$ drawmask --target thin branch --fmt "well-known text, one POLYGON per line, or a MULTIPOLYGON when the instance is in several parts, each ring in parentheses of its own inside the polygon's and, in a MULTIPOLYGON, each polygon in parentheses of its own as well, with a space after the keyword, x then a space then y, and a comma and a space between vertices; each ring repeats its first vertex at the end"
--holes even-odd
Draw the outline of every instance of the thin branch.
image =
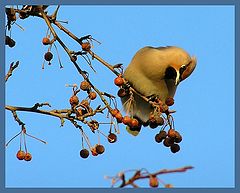
POLYGON ((10 67, 8 71, 8 72, 5 77, 5 81, 6 83, 8 79, 11 75, 12 76, 13 71, 18 67, 19 63, 19 61, 17 61, 14 65, 14 63, 13 61, 10 65, 10 67))
POLYGON ((111 185, 115 186, 113 185, 120 180, 122 181, 120 185, 119 184, 119 188, 125 187, 126 186, 131 185, 135 188, 139 188, 138 187, 135 183, 135 181, 142 179, 151 178, 149 177, 156 176, 164 174, 174 173, 185 172, 188 170, 193 169, 193 167, 191 166, 185 166, 185 167, 174 169, 166 169, 160 170, 156 172, 152 173, 146 172, 142 172, 142 170, 138 170, 134 173, 132 177, 130 177, 127 181, 125 178, 125 174, 124 172, 120 172, 117 176, 113 177, 107 177, 105 178, 112 179, 112 182, 115 182, 111 185))

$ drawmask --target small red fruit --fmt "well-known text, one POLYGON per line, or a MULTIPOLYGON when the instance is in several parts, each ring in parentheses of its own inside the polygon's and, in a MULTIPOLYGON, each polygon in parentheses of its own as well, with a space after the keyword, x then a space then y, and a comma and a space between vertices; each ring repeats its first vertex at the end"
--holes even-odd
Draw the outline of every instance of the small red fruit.
POLYGON ((91 152, 93 156, 97 156, 98 154, 96 150, 96 147, 93 147, 91 150, 91 152))
POLYGON ((119 112, 115 115, 115 119, 116 118, 118 123, 121 123, 123 118, 121 113, 119 112))
POLYGON ((149 183, 150 187, 154 187, 155 188, 159 186, 159 183, 157 178, 154 174, 153 176, 150 176, 149 183))
POLYGON ((104 153, 105 149, 103 145, 98 144, 96 147, 96 151, 99 155, 100 154, 104 153))
POLYGON ((174 103, 174 99, 172 97, 168 97, 165 101, 165 104, 168 106, 172 106, 174 103))
POLYGON ((133 128, 135 128, 139 126, 139 121, 135 118, 134 117, 131 121, 130 126, 133 128))
POLYGON ((46 53, 45 53, 44 57, 46 61, 51 61, 53 57, 53 55, 50 51, 46 53))
POLYGON ((69 101, 72 107, 73 105, 73 107, 77 105, 78 105, 79 101, 78 97, 76 95, 72 95, 69 100, 69 101))
POLYGON ((16 155, 19 160, 23 160, 25 156, 25 152, 21 150, 19 150, 16 155))
POLYGON ((46 37, 45 36, 42 40, 43 45, 49 45, 50 43, 50 39, 46 37))
POLYGON ((89 95, 89 99, 94 100, 97 96, 98 95, 94 92, 90 92, 89 95))
POLYGON ((171 152, 174 153, 178 152, 180 150, 180 146, 178 144, 174 144, 170 146, 171 152))
POLYGON ((124 116, 122 120, 123 124, 128 125, 130 125, 132 120, 129 116, 124 116))
POLYGON ((113 109, 112 108, 111 113, 114 118, 119 111, 118 109, 113 109))
POLYGON ((120 76, 118 76, 118 77, 114 79, 114 81, 115 85, 120 86, 122 86, 124 83, 124 79, 120 76))
POLYGON ((114 133, 110 133, 108 136, 108 141, 111 143, 115 143, 117 141, 117 137, 114 133))
POLYGON ((86 91, 90 89, 91 87, 90 83, 86 81, 82 81, 80 85, 80 88, 84 91, 86 91))
POLYGON ((128 94, 125 89, 122 88, 121 87, 118 91, 117 95, 122 98, 123 96, 124 98, 127 94, 128 96, 128 94))
POLYGON ((31 161, 32 157, 32 155, 31 154, 27 152, 25 155, 24 160, 27 161, 31 161))
POLYGON ((80 152, 80 156, 85 159, 89 156, 89 151, 86 149, 82 149, 80 152))
POLYGON ((81 47, 82 45, 82 50, 87 51, 89 51, 91 48, 91 46, 89 42, 84 42, 86 43, 82 43, 81 47))
POLYGON ((168 137, 173 138, 177 137, 176 136, 176 133, 174 129, 169 129, 168 132, 168 137))

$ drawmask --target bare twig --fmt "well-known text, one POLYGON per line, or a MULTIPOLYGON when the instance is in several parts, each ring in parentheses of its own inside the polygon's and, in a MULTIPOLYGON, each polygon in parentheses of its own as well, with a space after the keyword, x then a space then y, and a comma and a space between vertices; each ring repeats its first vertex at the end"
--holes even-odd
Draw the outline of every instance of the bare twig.
POLYGON ((13 61, 10 65, 10 67, 8 71, 8 72, 5 77, 5 81, 6 83, 8 79, 11 75, 12 76, 13 71, 18 67, 19 63, 19 61, 17 61, 14 65, 14 63, 13 61))
POLYGON ((111 179, 113 184, 112 183, 113 187, 117 181, 121 180, 121 184, 118 186, 121 188, 126 186, 131 185, 136 188, 138 187, 135 183, 135 181, 142 179, 151 178, 149 177, 156 176, 164 174, 174 173, 185 172, 188 170, 193 169, 193 167, 191 166, 185 166, 185 167, 174 169, 166 169, 160 170, 156 172, 152 173, 146 172, 142 172, 142 170, 137 170, 132 177, 130 177, 127 181, 125 178, 125 172, 121 172, 117 175, 113 177, 106 177, 107 179, 111 179))

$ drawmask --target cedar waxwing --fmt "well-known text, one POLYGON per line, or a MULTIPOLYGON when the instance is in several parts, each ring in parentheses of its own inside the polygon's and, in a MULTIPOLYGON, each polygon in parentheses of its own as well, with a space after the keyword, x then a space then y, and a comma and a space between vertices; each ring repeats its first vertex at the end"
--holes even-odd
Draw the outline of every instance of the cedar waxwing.
MULTIPOLYGON (((169 97, 174 97, 175 92, 177 87, 179 83, 188 77, 192 73, 195 68, 196 64, 196 57, 190 57, 188 53, 182 49, 177 47, 171 46, 165 47, 145 47, 141 49, 136 53, 131 62, 126 69, 123 76, 135 90, 146 97, 155 96, 159 97, 163 103, 169 97)), ((136 94, 133 94, 134 100, 131 104, 130 111, 129 110, 130 115, 136 117, 145 123, 149 120, 149 116, 153 109, 151 105, 136 94)), ((122 98, 122 102, 125 110, 129 109, 128 100, 128 96, 122 98)))

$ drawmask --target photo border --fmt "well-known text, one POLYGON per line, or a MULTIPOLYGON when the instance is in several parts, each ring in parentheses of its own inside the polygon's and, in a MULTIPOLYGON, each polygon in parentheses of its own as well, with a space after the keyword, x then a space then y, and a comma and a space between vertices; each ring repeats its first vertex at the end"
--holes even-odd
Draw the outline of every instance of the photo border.
POLYGON ((239 156, 240 152, 239 145, 240 127, 240 122, 238 118, 240 117, 239 110, 240 105, 239 100, 240 94, 239 96, 240 86, 239 87, 240 79, 240 61, 239 36, 240 32, 239 28, 240 22, 240 5, 239 1, 235 0, 220 0, 216 1, 212 0, 200 0, 194 1, 186 0, 179 2, 179 0, 164 0, 160 1, 152 0, 142 0, 135 2, 132 0, 121 0, 116 1, 104 0, 100 2, 99 0, 87 0, 83 1, 81 0, 77 1, 72 0, 50 1, 34 0, 30 1, 24 0, 10 0, 12 1, 0 0, 0 24, 1 22, 0 31, 0 52, 0 98, 1 98, 0 103, 0 129, 1 127, 0 135, 1 137, 0 146, 1 144, 0 153, 4 156, 0 156, 0 193, 26 193, 55 192, 59 193, 66 192, 70 193, 75 192, 81 193, 82 192, 86 193, 96 192, 100 193, 115 192, 119 193, 122 192, 159 192, 159 191, 163 192, 167 191, 171 193, 172 192, 187 193, 196 193, 200 192, 209 193, 207 192, 216 193, 224 193, 229 192, 234 193, 240 192, 240 178, 239 173, 240 169, 239 165, 239 156), (77 5, 233 5, 235 8, 235 188, 187 188, 159 189, 145 188, 133 189, 125 188, 121 189, 117 188, 5 188, 5 112, 4 108, 5 104, 5 36, 4 28, 5 18, 5 12, 4 7, 7 5, 15 5, 17 4, 21 5, 24 4, 46 4, 77 5))

